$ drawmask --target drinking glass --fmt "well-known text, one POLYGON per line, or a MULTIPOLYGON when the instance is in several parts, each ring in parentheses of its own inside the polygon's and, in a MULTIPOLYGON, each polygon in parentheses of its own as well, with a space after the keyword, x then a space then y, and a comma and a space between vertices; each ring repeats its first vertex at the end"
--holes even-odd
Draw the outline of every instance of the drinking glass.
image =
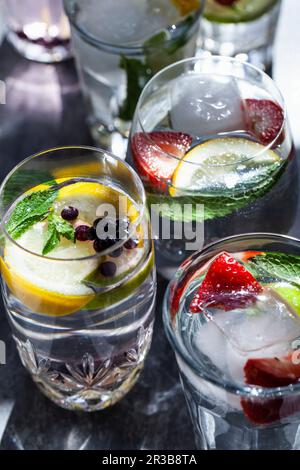
POLYGON ((6 26, 6 21, 4 13, 4 0, 0 0, 0 47, 1 45, 5 34, 6 26))
POLYGON ((249 62, 256 66, 268 71, 271 69, 273 53, 273 46, 280 12, 281 0, 233 0, 229 1, 217 0, 206 0, 205 10, 200 28, 199 41, 199 47, 213 54, 235 57, 243 61, 249 62))
POLYGON ((145 87, 139 100, 132 127, 128 160, 132 162, 143 181, 151 209, 152 220, 158 220, 153 227, 156 243, 158 272, 170 280, 181 262, 189 255, 189 251, 199 249, 210 242, 233 234, 260 231, 287 233, 295 221, 298 195, 298 169, 284 102, 280 92, 270 77, 252 65, 230 58, 218 56, 204 57, 183 60, 172 65, 157 74, 145 87))
MULTIPOLYGON (((282 263, 277 265, 277 273, 287 273, 289 269, 299 269, 300 241, 290 237, 275 234, 253 233, 229 237, 207 246, 201 251, 192 255, 179 269, 174 280, 170 283, 165 297, 163 314, 166 333, 176 356, 183 388, 193 425, 197 445, 199 449, 248 450, 272 449, 276 450, 299 449, 300 399, 300 383, 291 375, 285 386, 252 385, 241 378, 237 379, 239 366, 237 350, 228 345, 232 338, 225 338, 225 351, 223 351, 222 333, 209 337, 207 328, 206 341, 199 342, 199 334, 205 325, 204 313, 189 314, 192 291, 210 262, 220 253, 235 254, 235 258, 245 252, 249 257, 262 252, 271 252, 273 259, 282 259, 282 263), (210 353, 204 352, 205 344, 210 353)), ((244 332, 243 340, 249 342, 277 334, 285 334, 285 327, 281 328, 281 312, 285 310, 279 310, 277 319, 269 320, 264 316, 269 326, 255 334, 252 328, 244 332)), ((295 358, 294 367, 299 371, 299 339, 292 342, 295 358)), ((280 357, 269 361, 273 364, 275 377, 280 381, 280 368, 275 369, 280 362, 280 357)), ((232 310, 231 322, 242 312, 246 316, 245 310, 232 310)), ((290 319, 291 312, 287 321, 296 321, 295 336, 299 334, 299 318, 290 319)), ((299 304, 295 303, 295 296, 287 299, 298 310, 299 304)), ((251 351, 255 358, 264 357, 260 351, 251 351)), ((229 310, 220 313, 230 321, 229 310)), ((288 291, 298 292, 298 287, 290 286, 288 291)), ((273 347, 283 347, 280 342, 273 347)), ((284 286, 279 292, 287 292, 284 286)), ((269 311, 270 315, 274 314, 271 306, 269 311)), ((255 379, 266 378, 263 374, 255 379)), ((260 318, 253 316, 252 322, 260 318)), ((248 361, 246 354, 244 362, 248 361)), ((287 358, 286 369, 289 364, 287 358)))
POLYGON ((105 408, 120 400, 133 386, 141 371, 150 346, 152 335, 156 286, 151 236, 143 186, 139 178, 127 164, 102 150, 86 147, 64 147, 42 152, 23 161, 6 177, 0 189, 1 231, 1 265, 3 298, 14 338, 22 362, 41 391, 59 406, 73 410, 93 411, 105 408), (99 234, 99 225, 111 207, 120 212, 122 205, 124 210, 114 224, 118 224, 117 235, 112 238, 107 235, 102 239, 99 234), (49 197, 54 201, 50 208, 44 204, 49 197), (120 231, 121 222, 124 226, 124 235, 120 231), (46 241, 42 252, 41 247, 42 240, 46 241), (37 204, 29 209, 38 196, 37 204), (98 213, 104 206, 104 212, 98 213))
POLYGON ((70 26, 63 10, 63 4, 62 0, 5 0, 6 13, 9 30, 8 39, 19 52, 28 59, 49 63, 58 62, 71 57, 70 32, 70 26))
POLYGON ((110 2, 103 0, 65 0, 65 9, 72 27, 72 35, 78 70, 87 104, 89 126, 96 143, 121 157, 126 153, 128 135, 137 100, 145 84, 158 70, 175 61, 194 55, 199 26, 199 18, 203 4, 202 0, 121 0, 110 2))

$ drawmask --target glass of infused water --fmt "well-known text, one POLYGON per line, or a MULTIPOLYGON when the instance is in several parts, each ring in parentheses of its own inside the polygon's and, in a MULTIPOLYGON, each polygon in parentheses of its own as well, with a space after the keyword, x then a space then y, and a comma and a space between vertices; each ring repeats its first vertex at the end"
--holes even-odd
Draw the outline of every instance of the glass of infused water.
POLYGON ((164 301, 164 319, 167 335, 176 355, 182 383, 193 424, 197 446, 202 449, 251 450, 269 449, 278 450, 299 449, 298 433, 300 418, 300 241, 283 235, 256 233, 230 237, 209 245, 188 259, 180 268, 175 279, 170 284, 164 301))
POLYGON ((49 63, 54 62, 58 62, 71 57, 70 28, 68 20, 64 12, 62 0, 4 0, 5 4, 7 23, 9 28, 8 39, 18 51, 28 59, 49 63))
POLYGON ((3 295, 8 317, 21 360, 41 391, 59 406, 73 410, 93 411, 102 409, 120 400, 131 388, 138 378, 151 344, 156 286, 149 218, 145 202, 145 194, 141 181, 129 166, 115 157, 100 150, 84 147, 65 147, 42 152, 21 162, 5 179, 0 190, 1 230, 1 268, 3 295))
POLYGON ((147 81, 158 71, 167 65, 195 54, 199 24, 199 19, 203 4, 203 0, 116 0, 112 1, 102 0, 65 0, 65 8, 71 23, 73 43, 79 74, 87 104, 89 124, 96 143, 119 156, 124 156, 126 152, 128 134, 138 98, 147 81))
POLYGON ((258 231, 287 233, 295 221, 297 210, 298 186, 298 166, 283 98, 276 85, 268 75, 251 65, 230 58, 218 56, 192 58, 173 64, 157 74, 145 87, 139 100, 132 127, 128 159, 132 162, 143 181, 151 209, 157 253, 157 268, 164 277, 171 279, 180 264, 192 250, 196 251, 212 241, 235 234, 258 231))

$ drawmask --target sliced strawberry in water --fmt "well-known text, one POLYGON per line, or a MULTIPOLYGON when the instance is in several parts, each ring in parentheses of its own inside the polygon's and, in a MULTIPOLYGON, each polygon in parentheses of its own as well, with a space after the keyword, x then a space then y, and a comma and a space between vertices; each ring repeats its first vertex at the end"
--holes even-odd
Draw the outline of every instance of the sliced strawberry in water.
POLYGON ((296 364, 293 352, 283 358, 265 358, 249 359, 244 367, 245 381, 247 384, 256 385, 268 388, 286 386, 298 382, 300 378, 300 364, 296 364))
POLYGON ((217 3, 218 3, 224 6, 230 6, 237 2, 239 0, 215 0, 216 2, 217 3))
MULTIPOLYGON (((290 385, 299 382, 300 376, 300 364, 296 364, 298 357, 294 357, 293 352, 283 358, 265 358, 249 359, 244 367, 245 381, 248 384, 255 385, 267 388, 277 387, 290 385)), ((243 398, 241 402, 243 410, 248 419, 256 424, 268 424, 300 411, 300 396, 290 397, 268 399, 247 399, 243 398)))
POLYGON ((278 421, 282 416, 281 410, 283 403, 283 398, 265 399, 260 400, 258 399, 247 399, 243 398, 241 401, 242 408, 246 417, 253 423, 258 425, 269 424, 278 421))
POLYGON ((138 133, 133 136, 131 144, 134 162, 143 181, 157 191, 165 191, 167 188, 167 184, 171 179, 180 159, 184 156, 189 149, 193 140, 191 136, 187 134, 179 132, 152 132, 148 133, 138 133))
MULTIPOLYGON (((270 100, 246 99, 243 103, 243 110, 245 114, 245 119, 248 131, 252 133, 262 144, 267 145, 273 142, 279 136, 284 120, 284 113, 281 107, 276 103, 270 100)), ((284 135, 283 132, 281 137, 279 143, 284 139, 284 135)))
POLYGON ((192 301, 190 307, 190 311, 194 313, 202 312, 204 306, 211 306, 226 310, 231 310, 238 308, 245 307, 252 303, 256 300, 258 294, 262 292, 263 288, 246 268, 228 253, 224 252, 215 259, 210 266, 205 278, 200 286, 196 295, 192 301))

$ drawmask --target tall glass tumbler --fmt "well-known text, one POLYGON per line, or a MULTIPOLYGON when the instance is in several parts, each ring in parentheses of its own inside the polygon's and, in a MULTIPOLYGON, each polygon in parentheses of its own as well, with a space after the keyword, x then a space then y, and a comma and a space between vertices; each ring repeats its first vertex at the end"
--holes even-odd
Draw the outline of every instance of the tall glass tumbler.
POLYGON ((100 150, 84 147, 65 147, 42 152, 21 162, 5 179, 0 189, 1 233, 1 257, 2 291, 8 317, 21 360, 41 391, 59 406, 72 410, 93 411, 105 408, 120 400, 133 386, 141 371, 151 344, 156 286, 150 226, 142 183, 132 169, 119 159, 100 150))
POLYGON ((6 13, 9 30, 8 39, 20 53, 29 59, 47 63, 58 62, 71 57, 70 30, 69 22, 64 13, 62 0, 5 0, 6 13))
MULTIPOLYGON (((167 291, 164 302, 164 321, 166 333, 176 355, 181 381, 192 421, 198 449, 245 450, 299 450, 300 406, 300 386, 299 333, 300 329, 299 308, 300 289, 294 278, 299 275, 300 259, 300 241, 290 237, 275 234, 253 233, 226 238, 207 246, 201 251, 193 255, 181 266, 167 291), (261 296, 253 299, 254 304, 240 303, 246 298, 247 288, 239 292, 217 291, 197 314, 191 308, 191 302, 200 285, 205 286, 208 292, 210 288, 208 278, 214 283, 213 277, 218 275, 215 269, 227 259, 229 264, 223 265, 227 272, 232 272, 231 281, 224 270, 221 275, 230 283, 234 278, 241 286, 241 278, 234 277, 247 272, 248 268, 264 287, 261 296)), ((221 279, 220 286, 228 288, 221 279)))
POLYGON ((273 48, 276 30, 280 12, 281 0, 206 0, 205 9, 200 29, 199 42, 199 47, 213 54, 235 57, 243 61, 249 62, 263 70, 270 71, 273 57, 273 48))
POLYGON ((88 121, 96 143, 121 157, 125 155, 131 122, 138 98, 145 84, 156 72, 172 62, 194 55, 198 31, 199 19, 203 4, 203 0, 116 0, 112 2, 105 0, 65 0, 65 8, 72 26, 72 33, 75 55, 88 110, 88 121))

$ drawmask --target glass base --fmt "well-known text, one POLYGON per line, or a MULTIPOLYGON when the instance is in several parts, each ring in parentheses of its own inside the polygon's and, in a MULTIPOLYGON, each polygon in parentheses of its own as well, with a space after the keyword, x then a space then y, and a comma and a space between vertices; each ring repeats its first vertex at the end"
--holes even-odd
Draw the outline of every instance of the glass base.
MULTIPOLYGON (((269 425, 252 425, 244 416, 242 410, 235 410, 223 401, 215 401, 211 398, 206 400, 203 395, 199 392, 183 374, 181 374, 181 380, 183 387, 186 400, 192 421, 195 437, 195 441, 196 445, 199 450, 300 450, 300 434, 299 415, 283 421, 274 423, 269 425)), ((213 394, 213 389, 209 384, 207 389, 213 394)), ((225 394, 228 398, 230 394, 225 394)))
MULTIPOLYGON (((100 359, 97 354, 97 348, 92 352, 78 353, 81 344, 78 336, 73 359, 67 362, 66 355, 68 351, 58 357, 49 357, 48 352, 39 350, 46 346, 39 340, 37 346, 28 339, 24 341, 14 336, 21 361, 42 393, 57 405, 68 410, 90 412, 101 410, 113 405, 123 398, 135 384, 144 366, 145 359, 150 348, 153 329, 153 322, 145 328, 141 325, 135 342, 127 345, 127 349, 100 359)), ((60 345, 54 343, 53 348, 59 350, 60 345)), ((99 332, 99 341, 103 340, 99 332)))
POLYGON ((28 59, 44 63, 56 63, 68 59, 72 57, 71 45, 70 41, 65 40, 61 40, 56 39, 48 43, 41 40, 37 41, 33 41, 26 37, 24 33, 20 32, 21 33, 10 31, 7 36, 9 41, 19 53, 28 59))
MULTIPOLYGON (((110 390, 93 389, 79 390, 70 390, 69 393, 49 384, 49 383, 38 380, 36 380, 34 376, 33 379, 42 393, 53 402, 60 407, 68 410, 75 411, 93 412, 102 410, 114 405, 124 397, 133 387, 137 381, 143 368, 143 364, 141 364, 134 369, 122 383, 110 390)), ((76 385, 80 388, 80 384, 76 385)))

